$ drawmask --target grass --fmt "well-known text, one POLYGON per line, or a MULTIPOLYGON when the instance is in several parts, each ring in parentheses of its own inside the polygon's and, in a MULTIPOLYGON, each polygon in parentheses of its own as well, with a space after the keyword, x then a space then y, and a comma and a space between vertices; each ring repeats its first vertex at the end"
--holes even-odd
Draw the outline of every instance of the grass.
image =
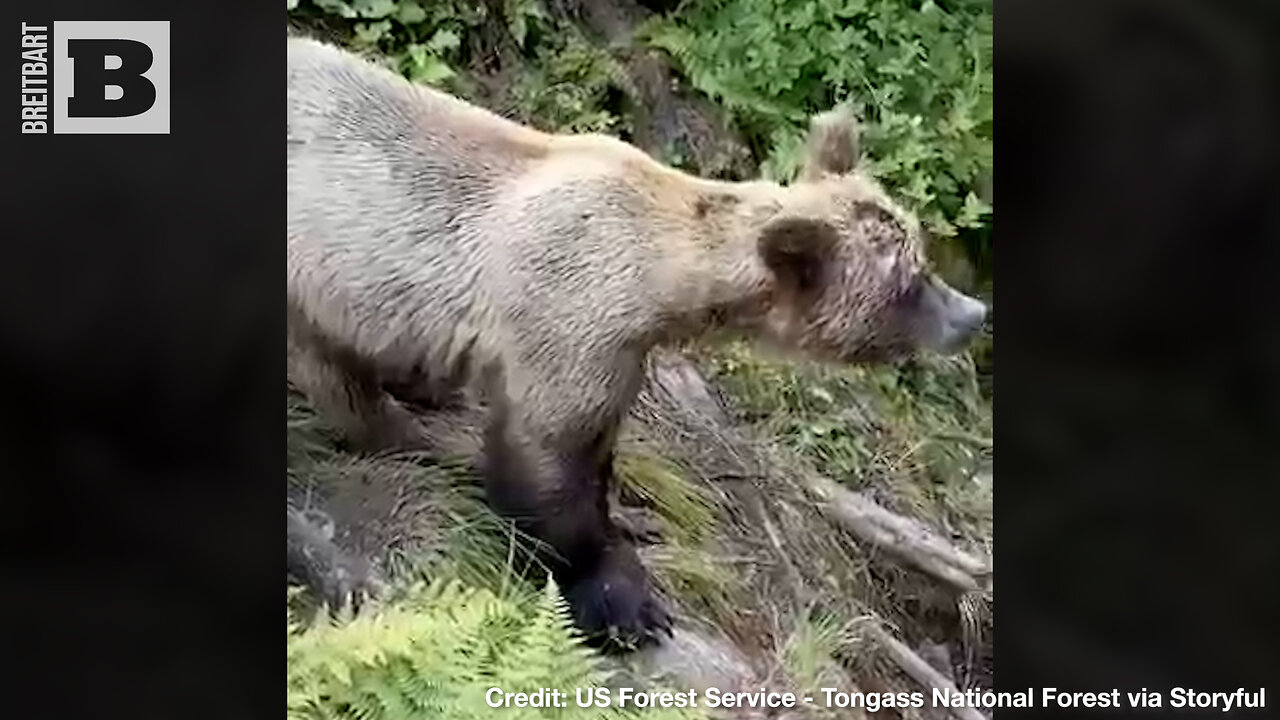
POLYGON ((287 471, 290 499, 304 507, 314 503, 325 507, 341 523, 361 522, 354 544, 377 550, 387 574, 398 578, 453 577, 470 586, 497 591, 510 586, 513 578, 538 565, 533 553, 535 542, 515 534, 509 523, 494 513, 485 502, 483 493, 470 470, 456 464, 438 464, 430 458, 409 454, 366 457, 348 454, 340 448, 337 436, 298 394, 290 390, 287 396, 288 424, 288 452, 287 471), (368 521, 369 514, 377 514, 377 520, 368 521))
POLYGON ((739 342, 701 351, 700 363, 738 405, 740 421, 810 462, 820 472, 856 490, 868 490, 899 511, 933 519, 979 543, 987 541, 992 531, 991 486, 973 477, 993 460, 991 405, 980 394, 972 361, 968 356, 949 358, 924 357, 902 368, 848 368, 768 357, 739 342))
POLYGON ((715 500, 705 489, 687 481, 675 463, 656 455, 633 451, 620 453, 614 466, 621 492, 638 504, 655 512, 662 535, 682 545, 693 547, 700 546, 716 533, 717 523, 715 500))

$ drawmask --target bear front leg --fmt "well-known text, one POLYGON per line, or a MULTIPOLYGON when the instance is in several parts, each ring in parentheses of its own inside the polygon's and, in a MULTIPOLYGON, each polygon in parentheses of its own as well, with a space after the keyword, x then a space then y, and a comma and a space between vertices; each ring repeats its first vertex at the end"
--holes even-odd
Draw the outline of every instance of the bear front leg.
POLYGON ((520 530, 549 546, 548 563, 569 604, 578 628, 594 643, 609 642, 626 647, 639 647, 671 634, 672 616, 656 595, 651 580, 632 543, 610 519, 607 501, 609 470, 606 465, 613 454, 601 444, 612 442, 612 433, 601 432, 584 441, 550 444, 531 434, 499 409, 495 414, 486 442, 484 475, 490 504, 500 513, 512 519, 520 530))

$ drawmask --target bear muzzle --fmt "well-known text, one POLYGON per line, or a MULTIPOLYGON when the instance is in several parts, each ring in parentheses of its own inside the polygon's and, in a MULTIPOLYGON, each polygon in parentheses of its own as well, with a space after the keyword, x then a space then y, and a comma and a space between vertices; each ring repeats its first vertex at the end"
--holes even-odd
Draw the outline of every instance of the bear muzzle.
POLYGON ((987 317, 988 309, 985 303, 955 290, 938 279, 934 279, 929 285, 921 304, 925 320, 922 324, 924 332, 920 340, 925 348, 944 354, 956 354, 966 349, 980 331, 987 317))

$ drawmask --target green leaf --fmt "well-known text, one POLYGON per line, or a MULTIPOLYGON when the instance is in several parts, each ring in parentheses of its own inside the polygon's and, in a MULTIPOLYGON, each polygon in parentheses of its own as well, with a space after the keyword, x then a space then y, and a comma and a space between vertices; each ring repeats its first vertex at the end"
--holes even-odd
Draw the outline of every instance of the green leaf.
POLYGON ((954 237, 957 233, 957 229, 955 225, 947 220, 941 211, 936 209, 930 209, 922 219, 925 225, 931 233, 939 237, 954 237))
POLYGON ((457 34, 450 30, 445 29, 437 31, 426 46, 433 52, 439 52, 456 49, 460 44, 460 38, 457 34))
POLYGON ((428 47, 420 44, 413 44, 406 47, 405 64, 405 74, 411 80, 431 85, 438 85, 456 74, 454 70, 445 62, 434 55, 428 47))
POLYGON ((360 17, 371 19, 376 19, 388 17, 397 11, 397 5, 395 0, 354 0, 354 6, 360 17))
POLYGON ((523 47, 528 33, 528 17, 530 14, 526 8, 525 3, 508 1, 507 6, 508 28, 517 46, 523 47))
POLYGON ((962 207, 954 221, 956 226, 968 228, 982 227, 983 223, 983 218, 992 212, 992 206, 981 199, 971 190, 966 196, 962 207))
POLYGON ((418 2, 411 0, 405 0, 398 5, 396 17, 399 22, 404 25, 411 25, 419 23, 427 19, 427 13, 418 2))
POLYGON ((344 18, 349 19, 357 17, 357 11, 345 0, 315 0, 317 7, 326 12, 344 18))
POLYGON ((359 23, 354 26, 355 36, 355 43, 359 45, 371 46, 375 45, 384 37, 390 33, 392 25, 390 20, 384 20, 373 23, 359 23))

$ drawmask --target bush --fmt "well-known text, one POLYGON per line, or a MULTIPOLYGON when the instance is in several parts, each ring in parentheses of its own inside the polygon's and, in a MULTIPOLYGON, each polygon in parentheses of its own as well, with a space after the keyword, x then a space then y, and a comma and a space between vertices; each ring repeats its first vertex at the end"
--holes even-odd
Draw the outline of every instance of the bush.
MULTIPOLYGON (((458 68, 466 56, 463 39, 482 25, 488 17, 485 4, 440 0, 287 0, 287 10, 291 17, 306 22, 336 22, 344 31, 348 44, 357 49, 375 50, 390 59, 401 73, 416 82, 441 87, 458 92, 462 90, 458 68)), ((543 15, 536 0, 514 0, 507 3, 507 25, 517 43, 523 43, 531 24, 541 20, 543 15)))
POLYGON ((992 216, 989 187, 992 159, 992 19, 990 2, 912 2, 905 0, 706 0, 686 3, 675 15, 651 24, 644 33, 649 42, 676 57, 692 85, 730 110, 762 161, 765 174, 784 182, 799 172, 806 120, 813 114, 847 102, 864 121, 863 144, 872 159, 868 168, 917 212, 933 235, 964 238, 974 259, 988 259, 992 216))

